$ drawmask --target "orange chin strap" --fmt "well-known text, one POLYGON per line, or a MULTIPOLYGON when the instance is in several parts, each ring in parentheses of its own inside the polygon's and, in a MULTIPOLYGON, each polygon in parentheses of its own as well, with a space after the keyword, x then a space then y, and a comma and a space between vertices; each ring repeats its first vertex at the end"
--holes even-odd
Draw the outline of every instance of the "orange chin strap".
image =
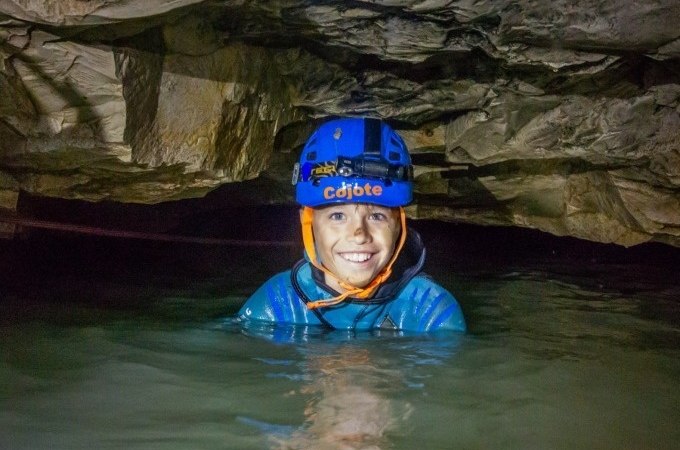
POLYGON ((361 299, 368 299, 384 281, 388 279, 392 272, 392 267, 403 247, 406 239, 407 230, 406 225, 406 217, 403 207, 399 208, 400 219, 401 223, 401 231, 399 241, 391 258, 387 264, 366 287, 362 288, 357 287, 343 281, 320 263, 317 258, 312 226, 313 216, 313 208, 305 206, 302 211, 301 218, 303 244, 311 263, 327 275, 336 279, 345 292, 333 298, 308 302, 306 306, 310 309, 332 306, 341 303, 349 297, 361 299))

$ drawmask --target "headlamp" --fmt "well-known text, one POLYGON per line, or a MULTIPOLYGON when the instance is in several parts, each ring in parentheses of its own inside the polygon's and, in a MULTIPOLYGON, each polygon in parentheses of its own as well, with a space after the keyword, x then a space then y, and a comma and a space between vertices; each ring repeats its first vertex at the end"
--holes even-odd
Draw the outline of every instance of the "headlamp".
POLYGON ((368 178, 396 181, 409 181, 413 180, 413 169, 411 165, 392 164, 382 159, 371 159, 361 156, 355 158, 339 157, 337 161, 330 161, 313 164, 301 169, 298 164, 294 167, 293 174, 293 182, 300 181, 317 180, 324 177, 333 176, 368 178))
POLYGON ((345 177, 353 176, 367 178, 389 179, 395 181, 405 181, 412 180, 413 173, 411 165, 403 165, 393 164, 381 159, 368 159, 363 157, 351 158, 339 157, 336 166, 337 174, 345 177))

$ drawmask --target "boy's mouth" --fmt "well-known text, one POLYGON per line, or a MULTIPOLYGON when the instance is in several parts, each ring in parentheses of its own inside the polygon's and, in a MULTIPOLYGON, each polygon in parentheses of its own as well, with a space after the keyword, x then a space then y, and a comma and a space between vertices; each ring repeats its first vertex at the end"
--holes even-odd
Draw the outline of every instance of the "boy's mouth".
POLYGON ((366 261, 370 259, 373 255, 373 253, 361 252, 348 252, 344 253, 338 253, 344 260, 357 263, 361 263, 366 261))

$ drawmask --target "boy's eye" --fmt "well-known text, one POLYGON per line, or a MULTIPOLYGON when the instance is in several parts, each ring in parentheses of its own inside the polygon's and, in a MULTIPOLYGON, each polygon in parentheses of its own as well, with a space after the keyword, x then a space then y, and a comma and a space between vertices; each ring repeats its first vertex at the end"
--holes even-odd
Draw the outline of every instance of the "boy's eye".
POLYGON ((328 217, 329 217, 330 220, 335 221, 343 220, 345 216, 344 217, 344 213, 338 212, 332 212, 334 213, 330 213, 328 217))
POLYGON ((371 214, 369 217, 370 220, 381 221, 387 220, 387 216, 385 214, 378 212, 373 212, 375 213, 371 213, 371 214))

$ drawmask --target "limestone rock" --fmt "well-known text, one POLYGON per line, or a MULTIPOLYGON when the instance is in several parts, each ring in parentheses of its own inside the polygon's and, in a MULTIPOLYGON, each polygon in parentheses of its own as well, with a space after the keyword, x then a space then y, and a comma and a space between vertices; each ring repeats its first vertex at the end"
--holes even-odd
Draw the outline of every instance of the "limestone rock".
POLYGON ((155 16, 170 12, 175 9, 198 3, 204 2, 204 0, 152 0, 136 1, 114 0, 4 0, 0 5, 0 13, 10 17, 30 23, 43 24, 53 26, 98 25, 155 16))
POLYGON ((308 132, 328 116, 371 116, 386 119, 401 132, 412 152, 415 165, 417 204, 408 209, 412 216, 471 223, 531 227, 558 234, 630 246, 652 240, 680 246, 680 2, 669 0, 632 4, 623 0, 542 3, 528 0, 438 1, 406 0, 355 2, 168 0, 6 0, 0 3, 0 172, 6 179, 0 186, 0 207, 11 209, 18 190, 58 197, 147 203, 198 196, 222 184, 260 177, 281 187, 249 196, 259 202, 290 201, 289 170, 308 132))

